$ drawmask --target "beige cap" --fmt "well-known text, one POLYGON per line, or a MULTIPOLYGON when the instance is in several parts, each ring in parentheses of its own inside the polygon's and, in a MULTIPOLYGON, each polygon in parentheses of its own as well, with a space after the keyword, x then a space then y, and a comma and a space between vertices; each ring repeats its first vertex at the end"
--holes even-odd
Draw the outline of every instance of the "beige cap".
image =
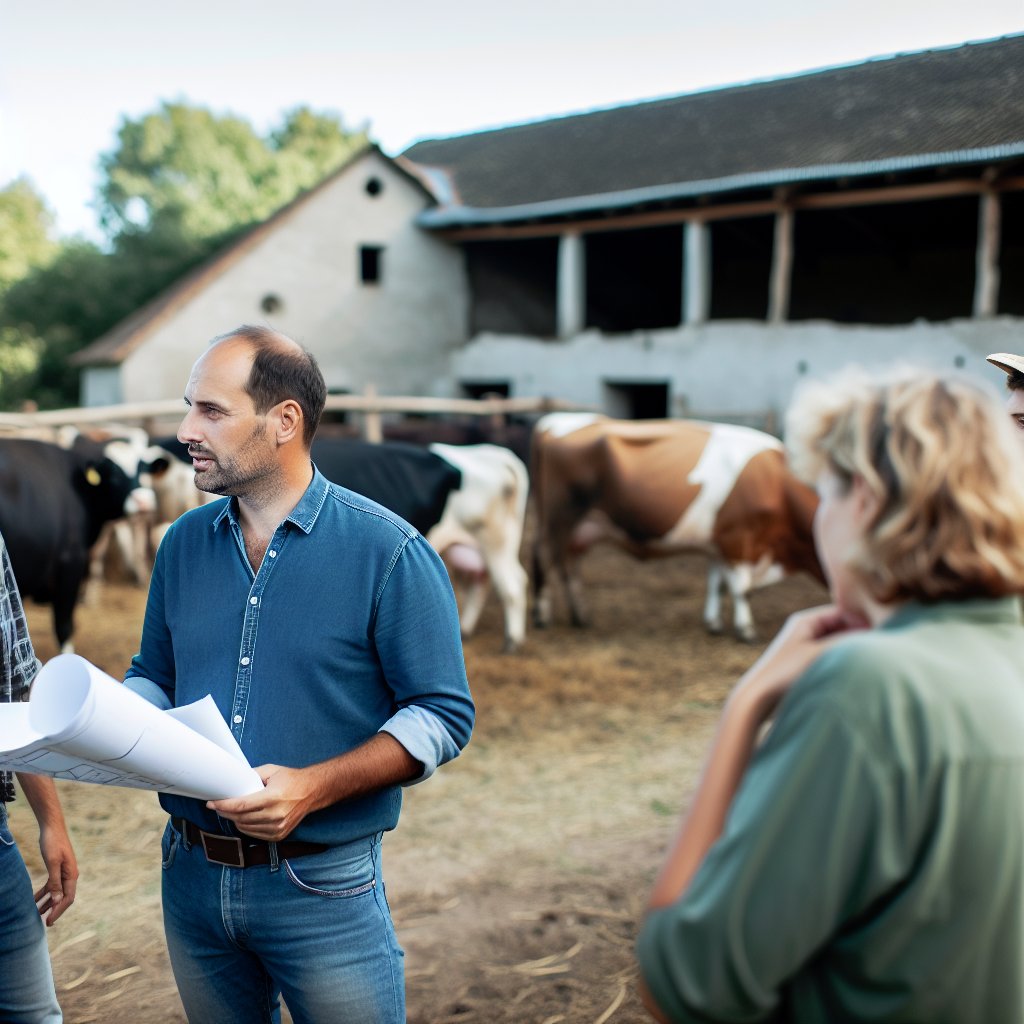
POLYGON ((1002 370, 1007 374, 1011 374, 1015 372, 1024 374, 1024 355, 1018 355, 1007 353, 993 353, 986 357, 988 361, 1002 370))

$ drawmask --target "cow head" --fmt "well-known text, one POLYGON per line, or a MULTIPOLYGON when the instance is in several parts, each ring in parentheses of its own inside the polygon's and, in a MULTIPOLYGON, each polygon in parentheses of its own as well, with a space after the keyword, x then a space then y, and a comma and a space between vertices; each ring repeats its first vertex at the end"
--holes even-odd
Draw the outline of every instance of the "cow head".
POLYGON ((76 473, 76 488, 85 500, 90 512, 100 517, 100 523, 124 517, 154 511, 156 504, 154 492, 145 477, 146 466, 145 457, 148 440, 143 432, 135 435, 97 440, 80 434, 74 437, 70 447, 80 460, 76 473))

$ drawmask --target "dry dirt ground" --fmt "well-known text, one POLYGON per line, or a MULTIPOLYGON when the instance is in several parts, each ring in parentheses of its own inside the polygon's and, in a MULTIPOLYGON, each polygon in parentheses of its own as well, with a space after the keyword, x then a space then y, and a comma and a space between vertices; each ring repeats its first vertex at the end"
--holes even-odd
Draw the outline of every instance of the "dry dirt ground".
MULTIPOLYGON (((597 550, 582 563, 595 624, 588 632, 562 625, 529 633, 525 653, 501 655, 501 626, 493 596, 477 635, 466 644, 467 667, 478 710, 477 730, 467 751, 425 785, 408 792, 399 829, 385 838, 384 859, 390 900, 406 957, 409 1024, 624 1024, 647 1020, 636 994, 633 940, 646 894, 697 773, 722 701, 732 683, 763 648, 705 634, 699 623, 706 563, 698 556, 640 564, 613 550, 597 550)), ((184 1021, 166 956, 159 913, 159 840, 165 820, 153 794, 63 782, 59 785, 82 868, 78 901, 49 934, 58 993, 69 1024, 92 1022, 159 1024, 184 1021)), ((145 595, 129 586, 102 584, 77 614, 77 651, 119 678, 137 645, 145 595)), ((824 590, 806 578, 795 578, 754 594, 753 607, 763 638, 770 638, 790 611, 823 600, 824 590)), ((35 878, 41 877, 31 817, 21 799, 13 807, 14 828, 35 878)), ((55 654, 48 609, 29 607, 30 626, 43 661, 55 654)))

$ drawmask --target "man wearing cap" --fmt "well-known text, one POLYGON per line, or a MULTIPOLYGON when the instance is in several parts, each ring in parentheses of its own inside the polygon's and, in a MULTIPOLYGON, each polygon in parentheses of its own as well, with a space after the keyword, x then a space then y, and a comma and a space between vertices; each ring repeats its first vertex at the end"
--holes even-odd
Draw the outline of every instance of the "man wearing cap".
POLYGON ((1007 375, 1006 383, 1009 393, 1006 403, 1006 408, 1014 422, 1019 429, 1024 430, 1024 356, 1007 353, 994 353, 986 357, 987 361, 1004 371, 1007 375))

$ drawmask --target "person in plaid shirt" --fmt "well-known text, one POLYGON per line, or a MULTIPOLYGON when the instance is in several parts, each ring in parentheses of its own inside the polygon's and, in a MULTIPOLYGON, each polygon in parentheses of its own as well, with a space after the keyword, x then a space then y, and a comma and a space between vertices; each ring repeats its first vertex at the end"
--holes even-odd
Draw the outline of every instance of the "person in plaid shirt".
MULTIPOLYGON (((0 772, 0 1020, 14 1024, 55 1024, 63 1019, 56 997, 43 922, 50 927, 74 901, 79 873, 54 782, 50 777, 18 773, 18 781, 38 822, 40 851, 49 876, 36 892, 8 824, 6 803, 15 797, 13 773, 0 772)), ((0 702, 26 701, 30 685, 40 667, 27 628, 22 604, 4 540, 0 539, 0 702)))

